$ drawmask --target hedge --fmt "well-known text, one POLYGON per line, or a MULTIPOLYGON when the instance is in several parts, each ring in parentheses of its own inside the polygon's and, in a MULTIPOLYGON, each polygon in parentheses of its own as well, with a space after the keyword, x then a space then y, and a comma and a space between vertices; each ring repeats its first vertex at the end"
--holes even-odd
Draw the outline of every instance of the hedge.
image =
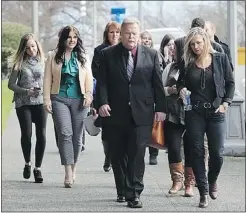
POLYGON ((21 24, 15 23, 6 22, 2 24, 2 62, 1 67, 2 71, 1 75, 3 79, 4 78, 8 77, 10 71, 10 67, 8 63, 8 60, 9 56, 13 54, 17 49, 18 48, 21 37, 25 34, 31 32, 31 28, 27 26, 21 24))
POLYGON ((2 46, 5 47, 10 47, 14 49, 15 50, 17 49, 21 38, 24 34, 29 33, 31 32, 31 28, 27 26, 21 24, 6 22, 2 24, 2 46))

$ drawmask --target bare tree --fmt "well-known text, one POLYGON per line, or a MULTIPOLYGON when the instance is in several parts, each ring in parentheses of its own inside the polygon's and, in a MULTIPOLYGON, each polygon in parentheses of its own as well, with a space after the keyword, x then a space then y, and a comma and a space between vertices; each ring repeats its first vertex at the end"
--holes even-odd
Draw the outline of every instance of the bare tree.
POLYGON ((238 22, 238 45, 242 47, 245 47, 245 24, 246 26, 245 17, 245 1, 237 1, 238 11, 237 10, 238 14, 237 14, 238 16, 237 18, 238 22))

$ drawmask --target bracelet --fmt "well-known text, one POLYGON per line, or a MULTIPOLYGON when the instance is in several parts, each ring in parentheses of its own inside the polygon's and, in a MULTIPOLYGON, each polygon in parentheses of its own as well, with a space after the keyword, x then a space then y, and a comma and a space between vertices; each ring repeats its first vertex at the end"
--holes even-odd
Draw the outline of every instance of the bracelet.
POLYGON ((229 104, 227 102, 223 102, 222 105, 227 108, 229 107, 229 104))

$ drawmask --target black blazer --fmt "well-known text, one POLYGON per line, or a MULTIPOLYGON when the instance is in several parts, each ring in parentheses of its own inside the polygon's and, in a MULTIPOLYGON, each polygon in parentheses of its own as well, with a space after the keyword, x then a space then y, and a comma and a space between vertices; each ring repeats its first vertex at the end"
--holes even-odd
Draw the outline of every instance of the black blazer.
POLYGON ((127 76, 127 53, 128 53, 121 43, 119 44, 102 50, 100 65, 100 72, 98 73, 98 77, 96 91, 96 99, 98 108, 105 104, 109 104, 110 108, 111 108, 110 117, 103 118, 103 124, 123 124, 128 122, 132 117, 137 125, 152 125, 154 116, 154 112, 165 112, 165 97, 164 90, 161 78, 160 66, 157 51, 141 45, 138 45, 137 52, 137 60, 133 75, 130 81, 127 76))
MULTIPOLYGON (((228 58, 226 54, 224 53, 222 53, 216 52, 212 54, 212 67, 213 77, 215 85, 217 97, 215 99, 213 103, 214 108, 218 108, 221 103, 226 102, 230 104, 231 104, 232 100, 234 96, 235 88, 235 83, 233 74, 231 66, 228 58)), ((180 73, 177 85, 178 93, 181 89, 185 87, 186 74, 189 68, 184 68, 184 62, 182 62, 179 67, 180 69, 180 73)))
POLYGON ((225 43, 224 43, 221 41, 219 39, 215 34, 214 37, 215 42, 219 43, 222 47, 224 51, 224 52, 228 57, 232 70, 233 72, 234 68, 232 62, 231 54, 229 46, 225 43))
POLYGON ((99 71, 100 62, 100 58, 101 50, 107 47, 109 47, 109 45, 107 44, 102 44, 98 46, 94 49, 94 53, 91 66, 92 72, 94 78, 97 79, 97 75, 99 71))

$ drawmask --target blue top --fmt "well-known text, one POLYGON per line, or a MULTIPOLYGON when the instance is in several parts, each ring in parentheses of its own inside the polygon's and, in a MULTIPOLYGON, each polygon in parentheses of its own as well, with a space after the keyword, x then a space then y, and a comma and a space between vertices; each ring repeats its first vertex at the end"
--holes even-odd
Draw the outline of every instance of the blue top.
POLYGON ((61 72, 61 80, 60 87, 59 96, 69 98, 81 98, 82 96, 79 81, 78 75, 79 71, 78 65, 76 59, 76 53, 72 52, 72 54, 70 59, 68 62, 65 60, 62 67, 61 72))
POLYGON ((95 78, 93 78, 93 95, 97 94, 96 93, 96 82, 97 82, 95 78))

